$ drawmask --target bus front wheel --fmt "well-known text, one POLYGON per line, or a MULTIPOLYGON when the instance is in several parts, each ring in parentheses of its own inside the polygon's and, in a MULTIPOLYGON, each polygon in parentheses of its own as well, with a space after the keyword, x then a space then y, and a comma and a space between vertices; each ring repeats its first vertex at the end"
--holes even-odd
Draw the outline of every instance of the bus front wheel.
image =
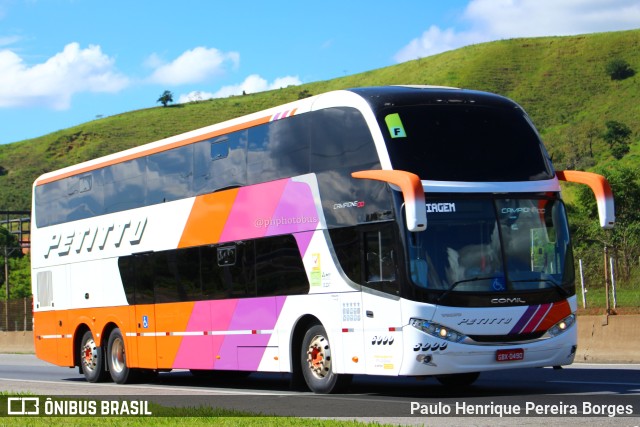
POLYGON ((310 390, 316 393, 333 393, 338 392, 346 388, 349 384, 351 379, 351 375, 339 374, 332 371, 332 359, 330 343, 327 337, 327 333, 322 325, 317 324, 310 327, 307 331, 303 339, 301 352, 302 372, 306 383, 310 390))
POLYGON ((480 374, 479 372, 469 372, 471 373, 452 374, 444 375, 440 375, 435 377, 440 383, 446 387, 460 387, 469 386, 473 384, 478 378, 480 374))
POLYGON ((86 331, 83 335, 81 342, 80 353, 80 365, 83 373, 87 381, 93 383, 104 381, 107 377, 107 373, 104 364, 104 354, 101 347, 97 347, 91 331, 86 331))

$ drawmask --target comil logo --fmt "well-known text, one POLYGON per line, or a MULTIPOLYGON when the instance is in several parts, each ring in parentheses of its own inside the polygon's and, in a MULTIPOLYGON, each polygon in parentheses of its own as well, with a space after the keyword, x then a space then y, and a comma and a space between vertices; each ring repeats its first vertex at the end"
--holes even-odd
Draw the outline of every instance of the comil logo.
POLYGON ((494 304, 526 304, 525 300, 519 297, 515 297, 511 298, 495 298, 491 299, 491 303, 494 304))
POLYGON ((7 400, 8 404, 8 408, 7 415, 40 415, 40 403, 38 397, 10 397, 7 400))

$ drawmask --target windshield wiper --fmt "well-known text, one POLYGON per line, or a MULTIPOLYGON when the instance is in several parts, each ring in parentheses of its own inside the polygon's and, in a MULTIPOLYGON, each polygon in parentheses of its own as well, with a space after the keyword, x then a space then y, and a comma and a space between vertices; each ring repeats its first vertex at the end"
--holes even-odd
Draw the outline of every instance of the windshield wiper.
POLYGON ((476 277, 471 278, 454 282, 436 301, 436 305, 437 304, 452 292, 459 284, 476 281, 494 279, 494 277, 493 276, 485 277, 476 276, 476 277))
POLYGON ((564 297, 568 297, 570 295, 568 291, 562 286, 562 284, 550 279, 538 278, 540 279, 529 279, 515 280, 511 280, 512 283, 531 282, 543 282, 552 284, 552 287, 557 290, 560 294, 560 295, 564 297))

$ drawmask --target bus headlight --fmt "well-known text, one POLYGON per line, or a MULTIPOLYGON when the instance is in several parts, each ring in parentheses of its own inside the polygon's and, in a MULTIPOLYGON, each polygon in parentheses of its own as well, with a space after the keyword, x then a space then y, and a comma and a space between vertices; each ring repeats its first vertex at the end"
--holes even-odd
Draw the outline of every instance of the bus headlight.
POLYGON ((554 337, 559 335, 571 327, 575 322, 575 314, 571 314, 557 323, 549 329, 547 331, 545 335, 548 337, 554 337))
POLYGON ((448 341, 457 343, 465 339, 467 337, 461 333, 457 331, 436 323, 421 319, 412 318, 409 322, 410 325, 432 336, 448 341))

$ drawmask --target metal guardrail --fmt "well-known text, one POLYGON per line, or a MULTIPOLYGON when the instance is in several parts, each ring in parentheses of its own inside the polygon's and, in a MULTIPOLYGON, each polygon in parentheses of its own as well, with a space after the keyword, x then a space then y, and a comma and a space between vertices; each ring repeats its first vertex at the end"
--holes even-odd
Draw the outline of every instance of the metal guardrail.
POLYGON ((25 255, 30 249, 30 239, 31 211, 0 211, 0 227, 7 229, 9 233, 16 236, 18 241, 19 247, 9 247, 6 245, 0 247, 0 255, 3 259, 4 269, 2 276, 4 277, 4 301, 0 301, 0 331, 31 331, 33 328, 32 301, 31 297, 12 300, 8 298, 10 294, 9 271, 8 259, 14 251, 22 251, 25 255))
POLYGON ((19 298, 21 299, 4 300, 0 301, 0 331, 33 331, 32 297, 19 298))
POLYGON ((27 251, 30 247, 30 231, 31 211, 0 211, 0 226, 6 228, 11 234, 15 234, 23 251, 27 251))

